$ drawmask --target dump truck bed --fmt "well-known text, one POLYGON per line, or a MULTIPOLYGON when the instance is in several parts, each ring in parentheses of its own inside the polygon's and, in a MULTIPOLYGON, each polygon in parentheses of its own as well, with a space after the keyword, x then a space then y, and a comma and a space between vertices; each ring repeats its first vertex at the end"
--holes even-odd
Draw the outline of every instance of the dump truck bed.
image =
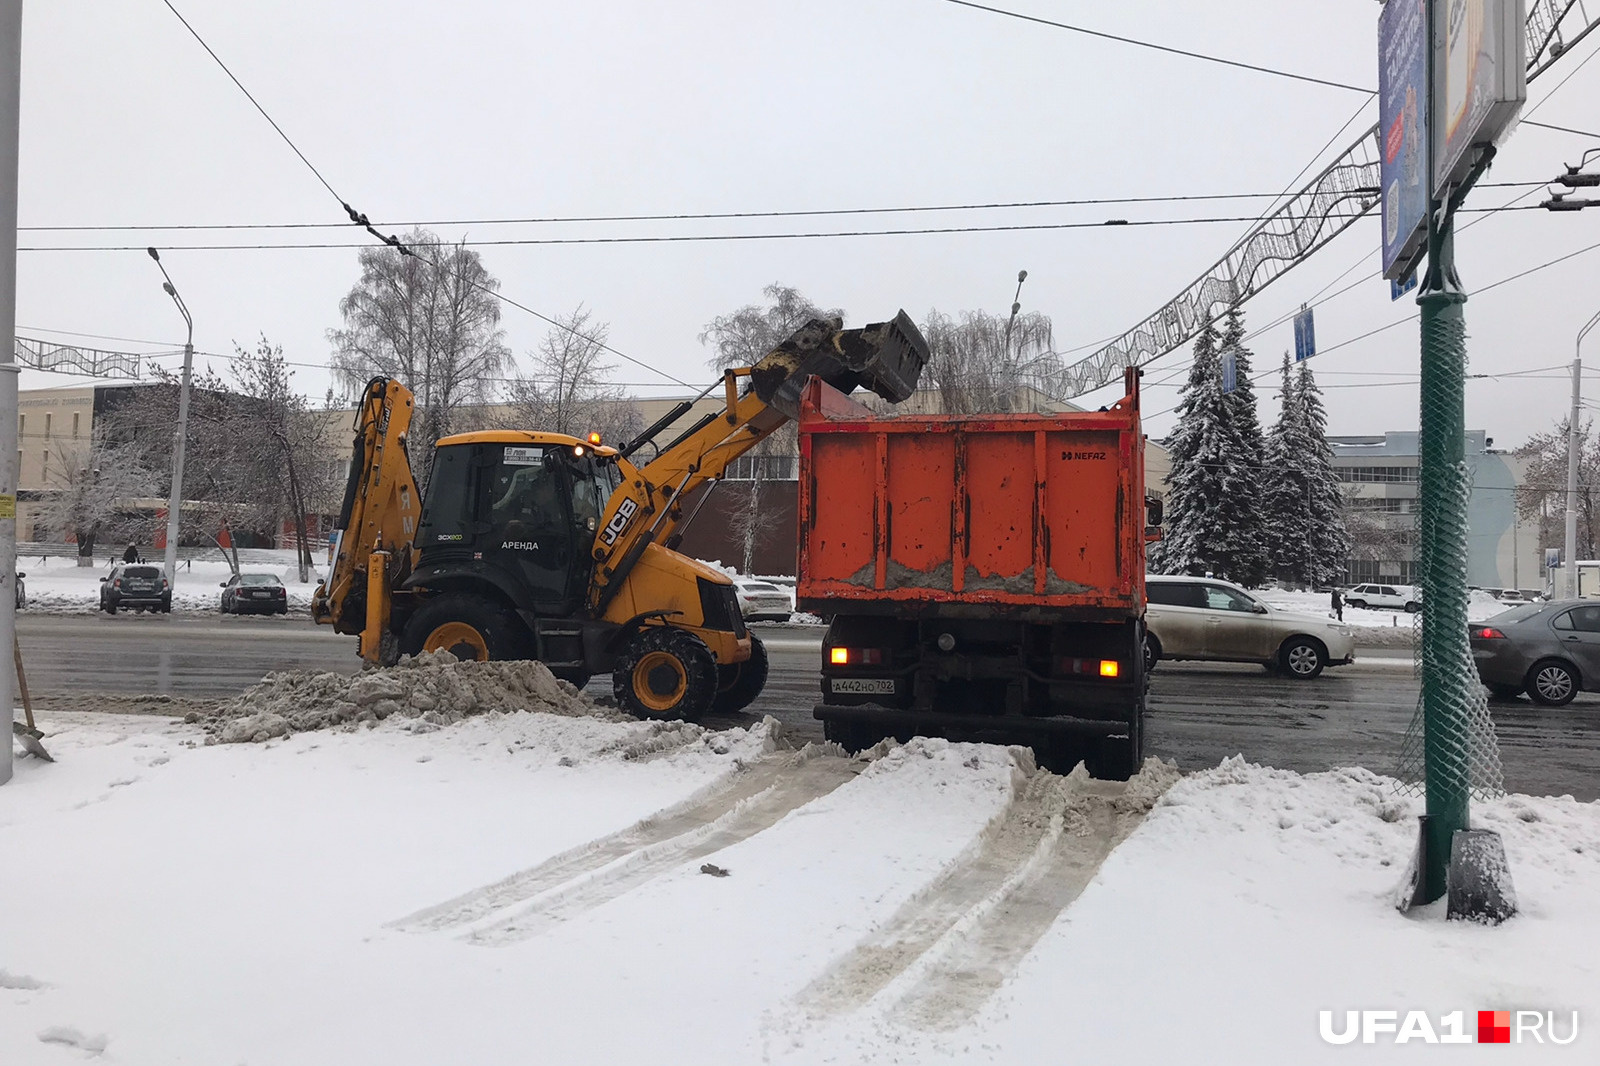
POLYGON ((801 463, 798 607, 820 614, 859 613, 936 616, 1110 619, 1142 616, 1144 600, 1144 465, 1135 376, 1130 375, 1128 396, 1101 411, 973 416, 877 415, 816 380, 804 396, 799 421, 801 463))

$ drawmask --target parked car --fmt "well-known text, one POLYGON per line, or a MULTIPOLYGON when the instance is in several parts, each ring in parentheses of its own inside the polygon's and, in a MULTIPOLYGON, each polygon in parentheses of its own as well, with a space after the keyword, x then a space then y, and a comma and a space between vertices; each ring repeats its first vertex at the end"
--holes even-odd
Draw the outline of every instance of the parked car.
POLYGON ((1423 596, 1420 588, 1415 586, 1369 583, 1354 586, 1343 593, 1345 605, 1356 608, 1387 607, 1401 609, 1413 613, 1421 609, 1423 596))
POLYGON ((26 576, 25 572, 16 572, 15 609, 24 609, 27 605, 27 596, 24 580, 26 576))
POLYGON ((776 585, 767 582, 735 580, 736 597, 745 620, 750 621, 768 620, 787 621, 793 612, 793 600, 788 592, 776 585))
POLYGON ((114 615, 118 609, 131 609, 140 614, 146 610, 169 613, 171 608, 171 589, 159 566, 119 563, 114 565, 109 574, 101 578, 100 609, 114 615))
POLYGON ((1351 628, 1329 617, 1283 611, 1259 600, 1235 584, 1211 578, 1151 575, 1147 578, 1146 649, 1147 669, 1162 659, 1251 662, 1278 669, 1293 678, 1307 680, 1317 677, 1325 667, 1354 662, 1354 642, 1351 628))
POLYGON ((1559 600, 1550 602, 1523 604, 1468 627, 1472 652, 1481 681, 1499 698, 1512 698, 1525 692, 1535 701, 1551 707, 1569 704, 1579 691, 1600 691, 1600 604, 1582 600, 1559 600))
POLYGON ((287 590, 278 576, 270 573, 245 573, 235 575, 221 585, 220 610, 224 613, 266 613, 287 614, 287 590))

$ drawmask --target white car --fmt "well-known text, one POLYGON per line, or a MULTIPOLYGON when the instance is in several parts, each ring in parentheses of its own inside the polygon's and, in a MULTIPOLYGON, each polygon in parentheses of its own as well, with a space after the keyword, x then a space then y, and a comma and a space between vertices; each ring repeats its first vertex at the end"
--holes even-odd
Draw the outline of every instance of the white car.
POLYGON ((1285 611, 1262 602, 1237 585, 1217 579, 1180 576, 1151 575, 1147 578, 1146 669, 1163 659, 1254 662, 1305 681, 1317 677, 1325 667, 1354 662, 1353 629, 1329 617, 1285 611))
POLYGON ((766 582, 743 580, 736 580, 735 584, 736 596, 742 615, 746 621, 759 621, 763 620, 788 621, 793 613, 793 601, 789 593, 779 586, 766 582))
POLYGON ((1358 608, 1386 607, 1400 609, 1413 613, 1421 609, 1422 595, 1420 588, 1408 585, 1395 585, 1379 583, 1368 583, 1352 587, 1343 593, 1346 606, 1358 608))

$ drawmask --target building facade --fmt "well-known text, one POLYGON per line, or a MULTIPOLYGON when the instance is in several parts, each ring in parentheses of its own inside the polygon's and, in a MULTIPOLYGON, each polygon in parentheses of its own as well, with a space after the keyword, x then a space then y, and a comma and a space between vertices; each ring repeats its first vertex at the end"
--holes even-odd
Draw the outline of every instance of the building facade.
MULTIPOLYGON (((1417 431, 1389 431, 1380 436, 1344 436, 1328 438, 1334 454, 1335 469, 1345 496, 1347 520, 1355 546, 1346 562, 1346 580, 1351 584, 1378 581, 1411 584, 1418 582, 1419 457, 1417 431)), ((1495 449, 1483 430, 1466 433, 1465 456, 1471 481, 1468 515, 1468 585, 1489 588, 1543 588, 1545 582, 1537 522, 1517 519, 1514 496, 1523 472, 1523 461, 1495 449)))

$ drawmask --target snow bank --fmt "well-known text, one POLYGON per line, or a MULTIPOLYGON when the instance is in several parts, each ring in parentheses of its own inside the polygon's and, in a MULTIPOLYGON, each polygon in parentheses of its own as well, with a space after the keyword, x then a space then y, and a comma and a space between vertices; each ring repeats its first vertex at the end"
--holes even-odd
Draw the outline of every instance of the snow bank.
POLYGON ((463 661, 443 650, 404 658, 392 669, 368 669, 354 676, 330 672, 298 670, 269 673, 253 687, 206 715, 191 713, 188 720, 200 722, 213 742, 261 742, 288 734, 343 725, 351 728, 395 716, 414 720, 411 729, 424 732, 474 715, 530 711, 622 721, 634 720, 620 711, 600 707, 570 683, 554 677, 543 663, 531 660, 483 662, 463 661))

